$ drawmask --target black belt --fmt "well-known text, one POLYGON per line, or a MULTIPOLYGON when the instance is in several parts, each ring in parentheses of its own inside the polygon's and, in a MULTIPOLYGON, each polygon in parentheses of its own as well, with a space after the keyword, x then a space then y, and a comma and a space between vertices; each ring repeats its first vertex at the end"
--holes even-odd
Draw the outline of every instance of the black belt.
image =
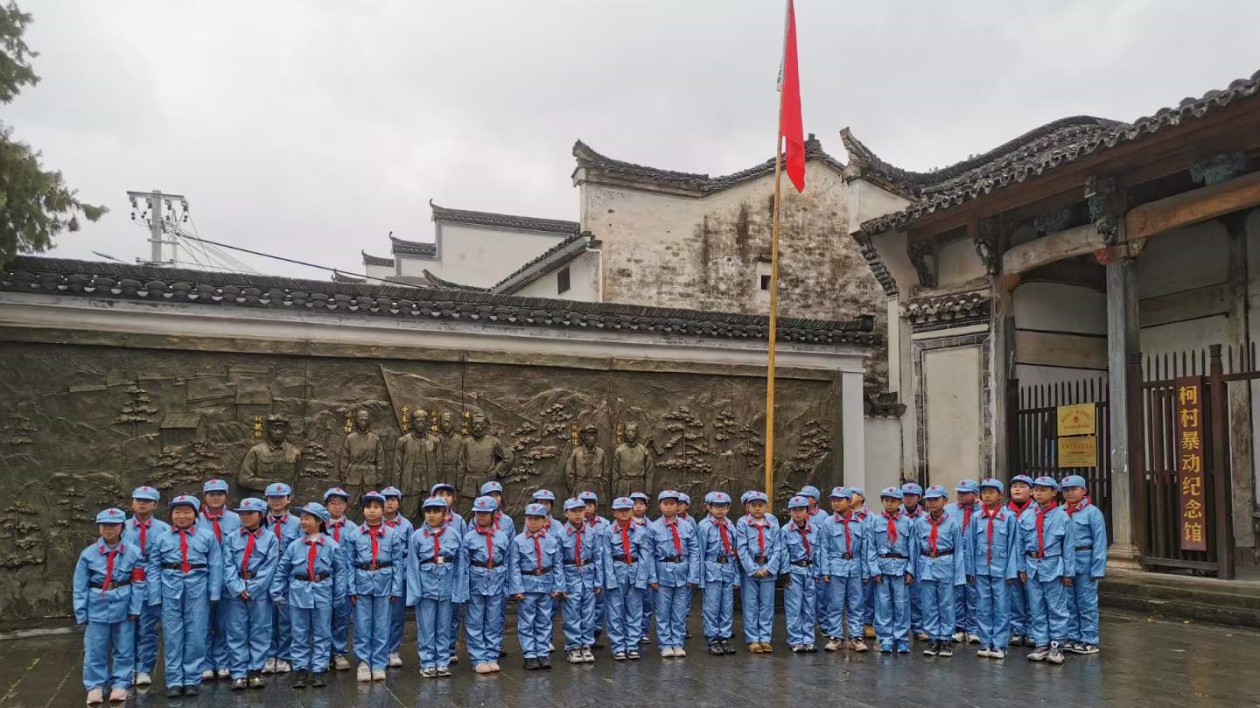
POLYGON ((382 562, 377 564, 367 563, 361 563, 355 564, 355 567, 360 570, 365 570, 369 571, 389 568, 392 566, 392 562, 382 562))
POLYGON ((1046 556, 1044 552, 1034 551, 1027 551, 1026 554, 1027 557, 1037 559, 1041 559, 1058 557, 1060 556, 1046 556))
POLYGON ((908 560, 908 556, 903 555, 895 553, 880 554, 880 558, 900 559, 904 559, 908 560))
POLYGON ((768 562, 768 557, 764 555, 756 555, 753 559, 755 563, 760 564, 764 564, 768 562))
POLYGON ((947 550, 928 552, 922 554, 930 558, 935 558, 945 556, 949 556, 953 555, 953 549, 947 550))
POLYGON ((331 573, 325 573, 321 574, 316 574, 313 578, 308 575, 297 576, 297 575, 292 576, 292 579, 296 581, 311 582, 319 582, 327 579, 331 577, 331 573))
MULTIPOLYGON (((125 579, 127 580, 116 581, 112 581, 108 584, 110 589, 131 585, 131 579, 125 579)), ((101 582, 90 582, 89 587, 93 589, 104 589, 104 584, 101 582)))
POLYGON ((594 562, 593 561, 575 560, 564 560, 563 564, 567 566, 571 566, 582 567, 590 565, 594 562))
POLYGON ((1077 551, 1088 550, 1092 550, 1092 545, 1088 546, 1079 546, 1074 549, 1077 551))
POLYGON ((503 565, 503 561, 492 561, 488 562, 470 562, 470 566, 479 568, 490 569, 500 567, 503 565))
MULTIPOLYGON (((180 563, 162 563, 162 568, 166 570, 183 570, 184 566, 180 563)), ((188 571, 207 568, 205 564, 194 563, 187 566, 188 571)))
POLYGON ((721 564, 728 564, 730 561, 730 557, 723 555, 715 558, 713 562, 721 564))
POLYGON ((449 561, 443 556, 440 561, 438 559, 430 557, 430 558, 421 559, 419 562, 420 565, 431 564, 437 563, 438 564, 447 564, 449 561))
POLYGON ((612 560, 616 562, 621 562, 629 564, 637 563, 637 559, 632 556, 627 559, 627 557, 623 555, 619 556, 613 556, 612 560))
POLYGON ((844 560, 850 560, 854 559, 852 553, 847 552, 839 555, 840 558, 844 560))
POLYGON ((552 571, 553 567, 546 567, 544 568, 538 568, 527 570, 522 570, 520 571, 522 575, 536 576, 540 576, 548 573, 552 571))
POLYGON ((684 558, 677 556, 670 556, 658 559, 663 562, 670 563, 680 563, 684 561, 684 558))
POLYGON ((791 565, 799 567, 810 567, 814 564, 809 560, 797 560, 795 561, 790 561, 791 565))

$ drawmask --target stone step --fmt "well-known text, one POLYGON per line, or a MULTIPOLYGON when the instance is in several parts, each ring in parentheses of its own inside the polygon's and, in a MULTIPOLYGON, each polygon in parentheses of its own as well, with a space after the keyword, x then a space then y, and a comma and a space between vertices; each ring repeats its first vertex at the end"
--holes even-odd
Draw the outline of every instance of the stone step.
POLYGON ((1144 614, 1150 617, 1167 620, 1188 620, 1222 625, 1239 628, 1260 629, 1260 610, 1233 604, 1222 604, 1202 602, 1180 599, 1161 599, 1131 594, 1105 592, 1100 594, 1100 604, 1106 607, 1118 608, 1144 614))
POLYGON ((1140 580, 1130 578, 1118 579, 1105 578, 1100 584, 1100 595, 1135 597, 1155 601, 1193 602, 1200 604, 1260 611, 1260 593, 1248 588, 1213 583, 1193 584, 1170 582, 1162 582, 1158 579, 1140 580))

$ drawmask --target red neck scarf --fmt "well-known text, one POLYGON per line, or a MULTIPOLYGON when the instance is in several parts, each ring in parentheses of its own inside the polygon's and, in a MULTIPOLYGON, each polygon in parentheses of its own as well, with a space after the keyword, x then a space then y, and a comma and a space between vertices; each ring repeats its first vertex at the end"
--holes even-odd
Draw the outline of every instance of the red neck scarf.
POLYGON ((895 545, 898 538, 898 532, 896 526, 896 522, 901 518, 901 511, 891 512, 884 511, 882 515, 887 519, 887 538, 889 546, 895 545))
POLYGON ((1036 528, 1039 551, 1039 557, 1044 557, 1045 544, 1044 543, 1044 520, 1047 513, 1057 508, 1057 504, 1053 500, 1050 503, 1037 509, 1036 518, 1036 528))

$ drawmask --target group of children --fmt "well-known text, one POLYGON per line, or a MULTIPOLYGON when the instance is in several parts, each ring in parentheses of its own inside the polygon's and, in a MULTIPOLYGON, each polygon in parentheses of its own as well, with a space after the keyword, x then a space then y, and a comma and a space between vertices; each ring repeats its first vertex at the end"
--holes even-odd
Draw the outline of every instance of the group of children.
POLYGON ((229 511, 227 482, 206 481, 202 498, 179 495, 167 502, 169 523, 154 517, 160 493, 147 485, 133 491, 131 518, 115 507, 96 516, 100 539, 81 553, 74 576, 74 614, 85 629, 84 681, 89 706, 126 700, 133 685, 151 685, 161 622, 168 696, 196 696, 203 680, 229 679, 233 689, 261 688, 264 674, 293 672, 293 687, 324 686, 328 669, 350 669, 350 650, 358 661, 358 681, 384 680, 387 667, 399 667, 405 608, 414 607, 421 676, 448 677, 462 620, 469 658, 478 674, 499 672, 507 600, 516 600, 517 634, 526 670, 549 669, 555 619, 561 615, 566 658, 571 664, 590 663, 605 631, 615 660, 638 660, 653 618, 661 657, 684 657, 693 589, 700 588, 706 649, 713 655, 731 654, 735 591, 741 596, 744 641, 752 653, 771 653, 776 587, 782 581, 788 644, 794 652, 814 652, 820 628, 828 651, 868 651, 863 635, 873 631, 882 652, 907 653, 912 637, 926 642, 925 656, 951 656, 956 641, 977 643, 979 657, 1004 658, 1007 645, 1031 645, 1030 660, 1062 663, 1064 650, 1085 654, 1098 652, 1097 580, 1103 576, 1107 544, 1103 516, 1089 501, 1082 478, 1013 478, 1008 501, 1001 481, 961 482, 953 505, 944 487, 909 484, 881 491, 882 513, 866 510, 862 489, 837 487, 829 494, 830 514, 819 508, 820 491, 807 486, 789 500, 787 522, 774 518, 765 493, 751 490, 741 497, 744 514, 732 522, 730 495, 716 490, 705 495, 706 518, 693 520, 687 495, 669 489, 657 495, 660 517, 648 519, 649 495, 639 492, 612 500, 612 519, 600 517, 598 496, 588 491, 562 503, 562 520, 553 516, 554 493, 539 489, 525 509, 522 528, 501 511, 503 487, 493 480, 483 485, 467 520, 454 511, 455 487, 435 484, 416 527, 399 512, 402 493, 393 487, 361 494, 361 523, 346 517, 350 494, 338 487, 291 512, 288 484, 268 485, 265 500, 246 498, 229 511))

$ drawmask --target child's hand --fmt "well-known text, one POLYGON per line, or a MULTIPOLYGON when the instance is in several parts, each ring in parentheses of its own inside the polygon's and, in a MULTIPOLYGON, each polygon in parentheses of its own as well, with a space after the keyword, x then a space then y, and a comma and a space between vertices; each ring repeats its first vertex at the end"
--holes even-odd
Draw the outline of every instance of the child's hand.
POLYGON ((128 617, 129 621, 130 621, 134 622, 138 620, 138 615, 129 615, 128 617))
POLYGON ((522 593, 518 593, 520 594, 513 595, 513 599, 518 600, 516 601, 521 601, 525 599, 525 595, 522 593))
POLYGON ((910 573, 906 573, 904 581, 905 585, 911 585, 913 582, 913 577, 910 573))
POLYGON ((1061 579, 1062 585, 1065 587, 1073 587, 1073 578, 1070 576, 1063 576, 1061 579))
POLYGON ((823 575, 822 578, 823 582, 825 582, 829 583, 830 581, 830 576, 828 575, 823 575))
POLYGON ((882 582, 882 575, 876 575, 871 578, 871 579, 874 583, 879 584, 882 582))
POLYGON ((1021 583, 1027 583, 1028 579, 1026 572, 1021 571, 1018 575, 1019 575, 1019 579, 1021 583))
POLYGON ((791 584, 791 576, 789 575, 787 576, 786 576, 783 583, 783 587, 789 587, 791 584))
POLYGON ((349 601, 353 604, 357 604, 357 595, 350 595, 349 597, 349 601))
POLYGON ((651 583, 650 585, 651 589, 656 590, 660 589, 659 588, 659 583, 651 583))
POLYGON ((967 578, 967 583, 970 584, 974 585, 976 581, 974 575, 968 575, 967 578))
POLYGON ((601 592, 602 588, 598 586, 594 588, 594 594, 599 595, 601 592))
POLYGON ((1006 580, 1006 584, 1009 585, 1014 585, 1015 581, 1014 577, 1006 580))

